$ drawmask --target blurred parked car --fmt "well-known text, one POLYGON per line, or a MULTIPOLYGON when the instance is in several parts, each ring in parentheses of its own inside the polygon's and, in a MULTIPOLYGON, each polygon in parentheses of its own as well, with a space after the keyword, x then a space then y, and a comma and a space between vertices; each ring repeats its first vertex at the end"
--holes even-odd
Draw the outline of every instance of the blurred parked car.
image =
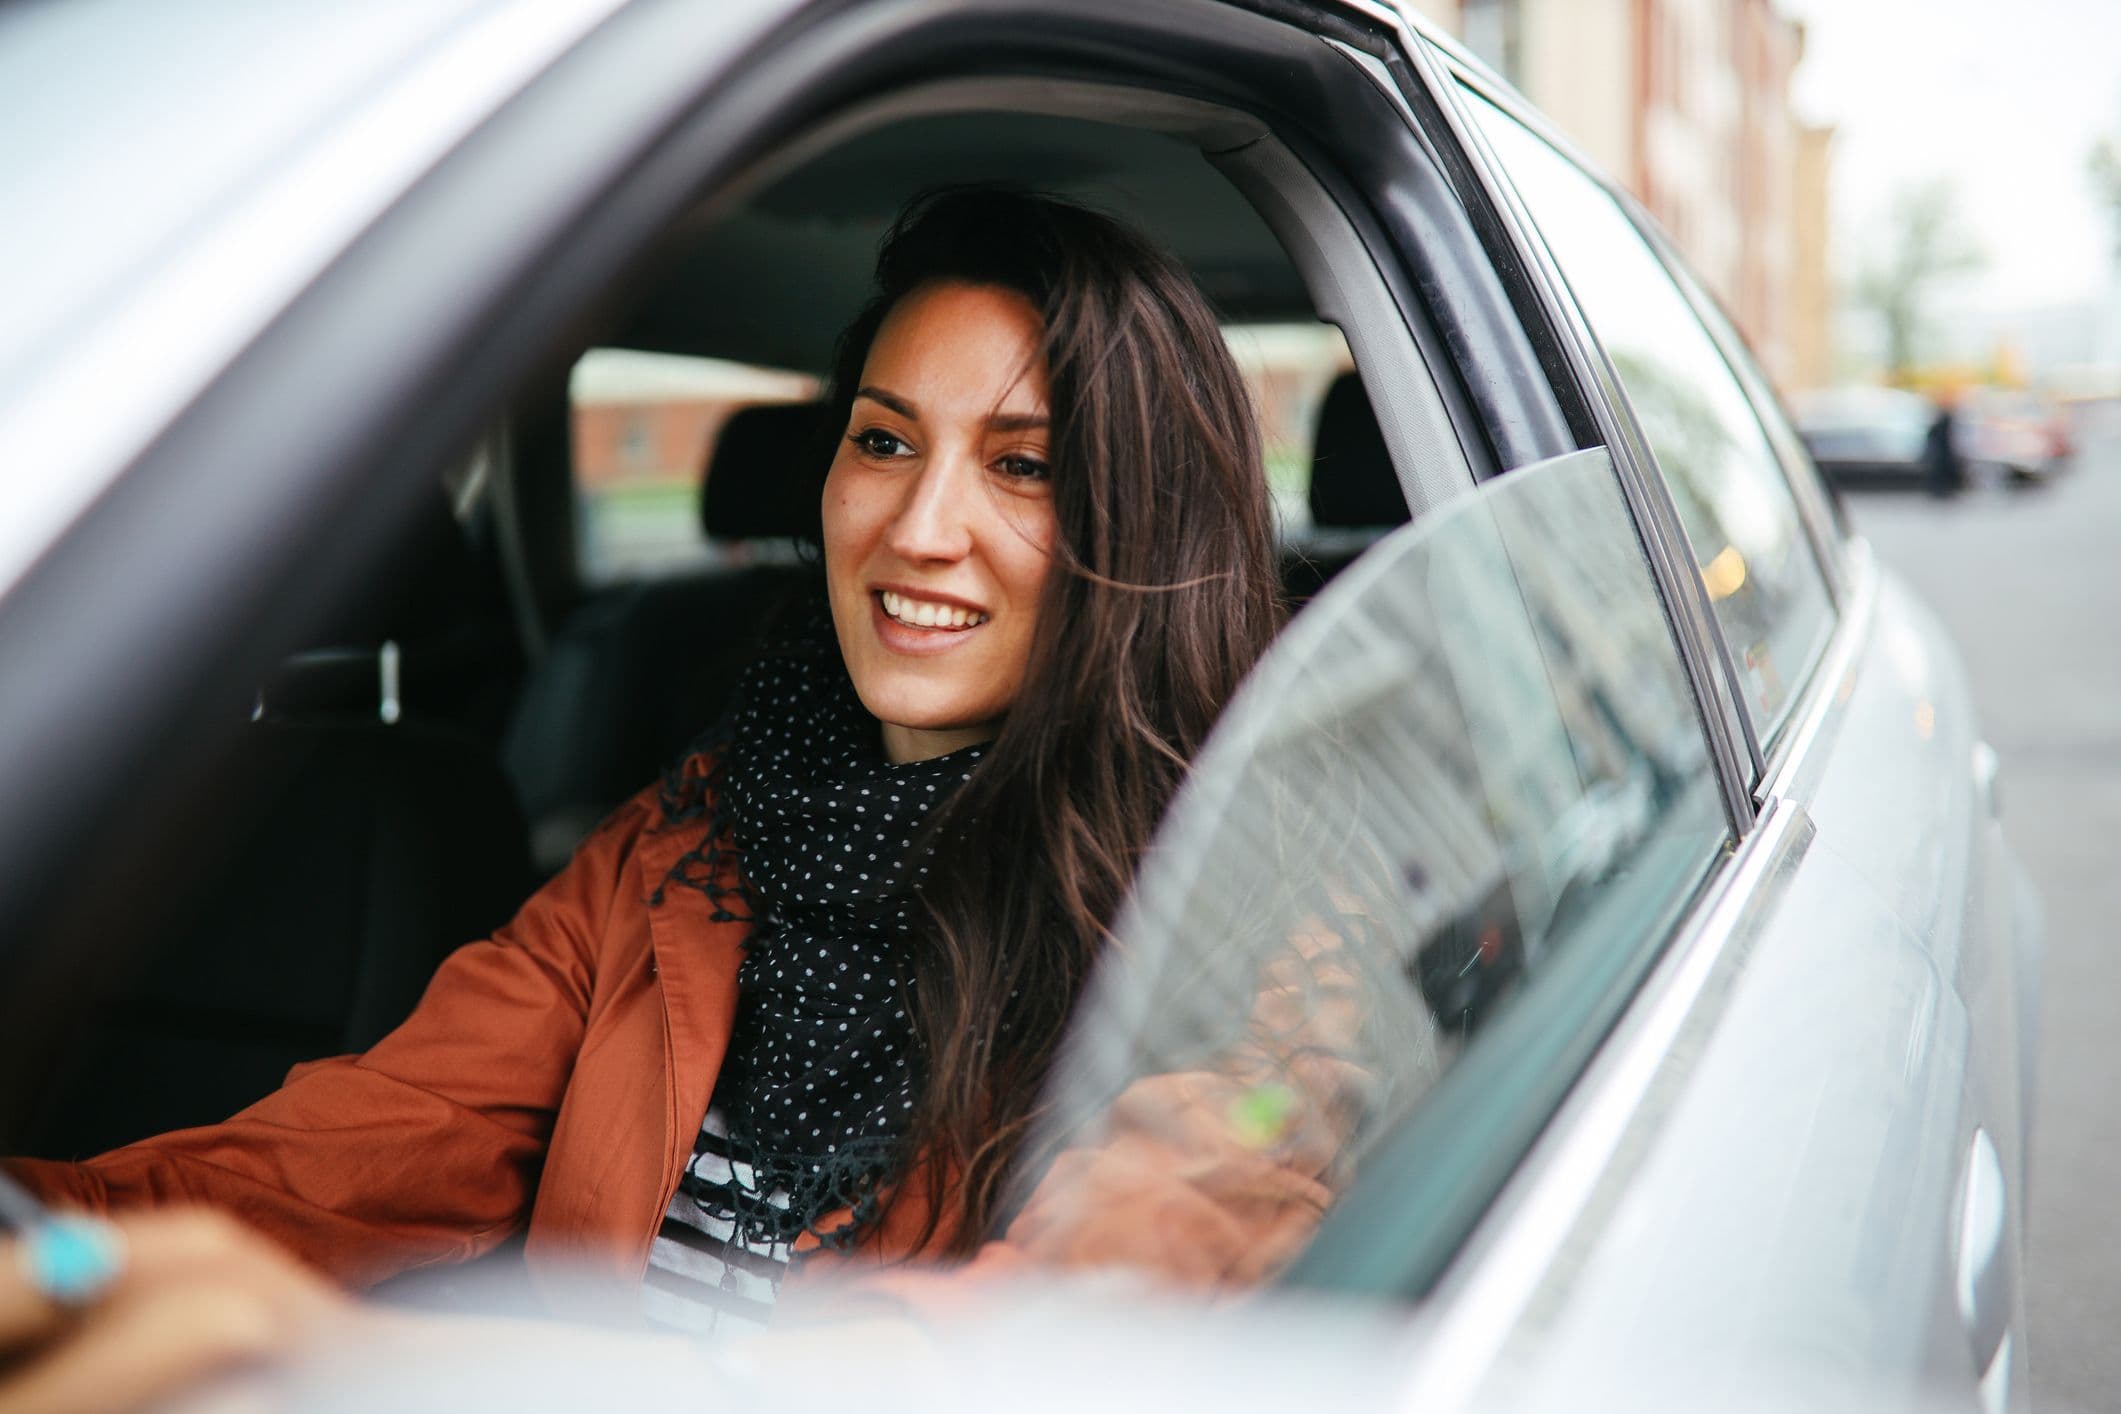
POLYGON ((2047 480, 2066 467, 2073 448, 2069 422, 2057 404, 2030 390, 1979 388, 1969 391, 1960 402, 1957 415, 1960 453, 1974 467, 1990 469, 2021 482, 2047 480))
POLYGON ((1821 471, 1838 483, 1853 487, 1890 487, 1955 490, 1966 484, 1962 434, 1934 403, 1920 394, 1894 388, 1851 386, 1801 393, 1790 399, 1800 436, 1821 471))
MULTIPOLYGON (((1420 21, 1372 0, 980 0, 822 5, 786 0, 443 0, 342 7, 102 0, 0 10, 0 83, 21 141, 0 153, 0 277, 0 839, 0 1150, 74 1154, 240 1106, 304 1057, 366 1046, 406 1012, 438 957, 506 912, 716 711, 816 509, 788 495, 815 378, 866 283, 877 237, 909 193, 944 182, 1005 179, 1078 195, 1139 224, 1196 273, 1235 331, 1295 328, 1356 371, 1301 395, 1309 539, 1287 547, 1296 615, 1214 737, 1169 816, 1054 1086, 1055 1142, 1099 1131, 1114 1093, 1257 1039, 1262 984, 1280 978, 1281 1024, 1336 1081, 1254 1085, 1227 1114, 1238 1138, 1330 1142, 1333 1205, 1277 1279, 1389 1357, 1370 1396, 1406 1409, 1745 1408, 1773 1370, 1798 1408, 2024 1407, 2024 1168, 2036 975, 2032 916, 1959 660, 1934 619, 1846 528, 1746 347, 1652 223, 1499 80, 1420 21)), ((1029 1369, 957 1379, 929 1353, 830 1360, 876 1408, 970 1409, 1100 1376, 1121 1344, 1095 1293, 1011 1328, 1029 1369)), ((1303 1406, 1259 1370, 1302 1373, 1334 1347, 1305 1337, 1265 1361, 1258 1323, 1206 1306, 1187 1341, 1123 1346, 1164 1379, 1097 1394, 1100 1407, 1184 1407, 1195 1371, 1303 1406)), ((1931 415, 1917 398, 1872 391, 1807 411, 1820 464, 1917 470, 1931 415)), ((324 1382, 332 1408, 364 1402, 371 1365, 324 1382)), ((716 1373, 686 1363, 673 1396, 697 1401, 716 1373)), ((531 1383, 515 1403, 566 1402, 576 1385, 531 1383)))

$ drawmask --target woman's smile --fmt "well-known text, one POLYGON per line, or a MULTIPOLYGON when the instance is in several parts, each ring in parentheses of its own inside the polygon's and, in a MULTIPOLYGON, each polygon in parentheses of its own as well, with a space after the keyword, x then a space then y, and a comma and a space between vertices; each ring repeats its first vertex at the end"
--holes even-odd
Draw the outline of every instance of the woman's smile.
POLYGON ((916 658, 945 654, 967 645, 987 621, 986 615, 930 599, 922 599, 882 589, 871 596, 874 605, 873 626, 878 642, 892 653, 916 658))
POLYGON ((880 588, 877 593, 881 610, 898 625, 915 628, 960 631, 975 628, 987 622, 989 616, 985 612, 957 601, 949 601, 923 595, 919 592, 880 588))

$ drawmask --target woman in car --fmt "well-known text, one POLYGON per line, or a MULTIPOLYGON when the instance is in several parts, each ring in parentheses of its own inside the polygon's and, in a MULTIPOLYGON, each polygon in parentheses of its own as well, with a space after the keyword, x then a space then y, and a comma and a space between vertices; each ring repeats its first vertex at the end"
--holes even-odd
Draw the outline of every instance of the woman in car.
POLYGON ((1063 1029, 1157 820, 1218 713, 1279 624, 1279 594, 1255 415, 1212 313, 1188 276, 1108 217, 1039 196, 961 189, 915 203, 882 246, 874 297, 845 333, 828 391, 834 450, 821 458, 823 592, 746 676, 728 718, 683 763, 608 819, 507 927, 449 958, 411 1019, 367 1053, 299 1066, 280 1090, 222 1124, 157 1137, 76 1165, 22 1161, 16 1171, 46 1196, 99 1210, 185 1199, 228 1209, 349 1284, 482 1254, 527 1224, 528 1261, 641 1279, 650 1313, 692 1328, 766 1318, 785 1269, 925 1259, 1134 1263, 1179 1281, 1245 1281, 1293 1250, 1327 1202, 1322 1176, 1288 1149, 1210 1141, 1217 1162, 1154 1175, 1135 1156, 1064 1155, 1026 1197, 1019 1163, 1063 1029), (1141 1196, 1088 1226, 1044 1222, 1055 1186, 1141 1196))

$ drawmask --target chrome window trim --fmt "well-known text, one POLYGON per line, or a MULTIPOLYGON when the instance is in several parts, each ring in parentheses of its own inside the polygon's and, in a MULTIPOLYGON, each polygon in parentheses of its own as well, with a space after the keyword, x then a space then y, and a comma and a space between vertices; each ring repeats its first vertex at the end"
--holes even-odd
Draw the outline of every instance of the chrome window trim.
POLYGON ((1816 832, 1810 816, 1791 799, 1768 799, 1752 833, 1737 847, 1568 1098, 1460 1252, 1421 1314, 1421 1343, 1404 1389, 1403 1407, 1436 1410, 1467 1407, 1518 1331, 1534 1318, 1542 1293, 1570 1281, 1604 1210, 1592 1200, 1658 1134, 1671 1110, 1668 1101, 1686 1079, 1687 1035, 1711 1023, 1725 1003, 1765 923, 1766 901, 1779 892, 1804 857, 1816 832))
POLYGON ((1881 576, 1869 543, 1859 537, 1845 543, 1846 596, 1833 632, 1811 671, 1811 676, 1794 709, 1786 717, 1756 791, 1756 803, 1764 809, 1771 800, 1790 797, 1828 719, 1845 697, 1871 634, 1881 576))
MULTIPOLYGON (((1675 641, 1695 689, 1733 829, 1742 836, 1756 823, 1751 787, 1763 765, 1758 740, 1737 696, 1737 676, 1728 649, 1710 611, 1695 560, 1670 497, 1624 398, 1602 396, 1604 390, 1618 391, 1618 379, 1568 290, 1566 283, 1512 186, 1500 177, 1500 166, 1456 92, 1458 74, 1400 27, 1410 63, 1437 103, 1454 141, 1469 158, 1486 200, 1501 213, 1511 246, 1566 357, 1570 373, 1583 392, 1614 463, 1673 624, 1675 641)), ((1515 104, 1497 103, 1509 115, 1517 116, 1515 104)))

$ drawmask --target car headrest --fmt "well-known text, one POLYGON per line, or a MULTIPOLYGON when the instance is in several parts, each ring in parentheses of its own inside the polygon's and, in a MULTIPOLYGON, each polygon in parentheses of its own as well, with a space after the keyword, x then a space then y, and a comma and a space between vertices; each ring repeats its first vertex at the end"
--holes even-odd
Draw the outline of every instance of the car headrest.
POLYGON ((824 404, 817 402, 751 405, 734 412, 724 423, 703 474, 702 527, 709 540, 728 541, 816 537, 822 532, 816 492, 823 476, 817 460, 827 455, 823 437, 824 404))
POLYGON ((449 642, 478 593, 478 570, 473 550, 453 510, 448 492, 438 483, 427 489, 383 556, 364 576, 362 589, 337 606, 304 640, 304 647, 275 664, 258 688, 257 715, 284 720, 348 712, 375 714, 381 708, 385 721, 394 721, 399 690, 400 662, 407 652, 417 657, 449 642))
POLYGON ((1404 495, 1386 449, 1374 412, 1356 372, 1342 373, 1331 386, 1321 406, 1314 443, 1313 465, 1308 500, 1313 524, 1319 527, 1356 528, 1394 526, 1410 520, 1404 495))

